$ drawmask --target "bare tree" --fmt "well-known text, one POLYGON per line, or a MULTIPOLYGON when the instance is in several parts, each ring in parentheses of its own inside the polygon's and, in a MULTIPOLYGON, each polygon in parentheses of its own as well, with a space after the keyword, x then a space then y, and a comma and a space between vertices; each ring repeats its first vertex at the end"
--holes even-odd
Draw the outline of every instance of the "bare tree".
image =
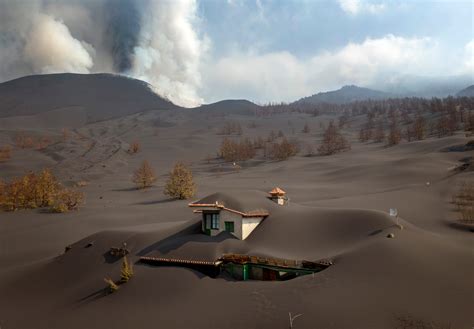
POLYGON ((336 126, 332 120, 328 126, 323 136, 323 140, 321 144, 318 149, 319 155, 329 155, 350 149, 350 144, 338 130, 336 126))

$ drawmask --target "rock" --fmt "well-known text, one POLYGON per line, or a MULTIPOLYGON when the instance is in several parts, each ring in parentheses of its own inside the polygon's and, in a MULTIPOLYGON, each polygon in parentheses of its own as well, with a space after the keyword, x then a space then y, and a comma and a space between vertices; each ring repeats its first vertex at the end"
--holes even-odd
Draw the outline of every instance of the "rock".
POLYGON ((387 238, 393 238, 396 236, 392 233, 389 233, 387 236, 387 238))

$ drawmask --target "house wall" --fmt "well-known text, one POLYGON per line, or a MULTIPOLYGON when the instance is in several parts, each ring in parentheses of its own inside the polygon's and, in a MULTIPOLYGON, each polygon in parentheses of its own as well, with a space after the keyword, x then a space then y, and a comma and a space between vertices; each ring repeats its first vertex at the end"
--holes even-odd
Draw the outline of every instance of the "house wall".
POLYGON ((242 219, 241 215, 230 212, 225 210, 221 210, 220 215, 220 230, 219 232, 225 231, 225 221, 229 221, 234 222, 234 231, 233 235, 240 239, 242 239, 242 219))
MULTIPOLYGON (((227 221, 234 222, 234 232, 230 234, 232 234, 239 239, 243 240, 247 238, 254 229, 260 224, 263 219, 262 217, 248 218, 244 218, 240 215, 229 211, 223 210, 219 210, 219 230, 207 228, 203 215, 202 222, 202 231, 213 236, 217 235, 223 231, 225 231, 225 222, 227 221)), ((209 211, 210 212, 214 212, 217 210, 214 208, 204 208, 203 212, 209 211)))
POLYGON ((255 228, 260 224, 263 219, 262 217, 253 217, 251 218, 243 218, 242 221, 242 240, 246 239, 255 228))
MULTIPOLYGON (((241 215, 231 212, 224 210, 219 210, 219 230, 214 229, 210 229, 210 227, 206 227, 206 224, 204 218, 204 213, 202 219, 202 232, 208 233, 212 236, 215 236, 224 231, 225 231, 225 222, 227 221, 234 222, 234 230, 233 235, 242 240, 242 219, 241 215)), ((211 212, 215 212, 215 208, 210 208, 208 209, 203 209, 203 212, 207 211, 211 212)))

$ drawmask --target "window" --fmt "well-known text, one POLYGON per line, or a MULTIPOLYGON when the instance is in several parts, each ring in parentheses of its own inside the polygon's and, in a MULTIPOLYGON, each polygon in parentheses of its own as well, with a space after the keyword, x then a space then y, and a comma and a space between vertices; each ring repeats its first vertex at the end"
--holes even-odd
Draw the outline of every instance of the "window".
POLYGON ((234 222, 232 222, 226 221, 225 224, 225 231, 233 233, 234 231, 234 222))
POLYGON ((206 228, 217 230, 219 229, 219 213, 205 213, 204 216, 205 224, 206 228))
POLYGON ((210 214, 211 216, 211 229, 219 229, 219 214, 215 213, 214 214, 210 214))

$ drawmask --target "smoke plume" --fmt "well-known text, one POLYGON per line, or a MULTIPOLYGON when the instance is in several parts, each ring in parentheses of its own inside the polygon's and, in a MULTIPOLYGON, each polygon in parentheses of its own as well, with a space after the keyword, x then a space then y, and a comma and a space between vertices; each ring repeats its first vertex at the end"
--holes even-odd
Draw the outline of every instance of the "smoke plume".
POLYGON ((157 0, 30 0, 22 1, 0 0, 0 82, 26 75, 35 74, 68 72, 77 73, 110 72, 122 74, 141 79, 150 83, 157 93, 168 98, 180 106, 195 106, 203 101, 197 96, 201 84, 200 67, 206 48, 205 38, 199 34, 196 0, 161 1, 157 0))

